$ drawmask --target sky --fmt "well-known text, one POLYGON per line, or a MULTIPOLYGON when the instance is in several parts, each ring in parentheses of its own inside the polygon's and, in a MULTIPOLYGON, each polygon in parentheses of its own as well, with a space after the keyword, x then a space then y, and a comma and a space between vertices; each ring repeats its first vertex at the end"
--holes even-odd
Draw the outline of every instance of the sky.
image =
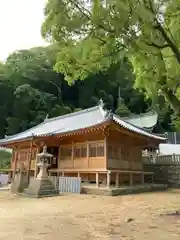
POLYGON ((26 49, 37 46, 46 45, 47 43, 42 39, 40 31, 41 25, 44 19, 43 12, 46 0, 0 0, 0 61, 4 61, 8 56, 11 53, 16 50, 22 49, 26 49))

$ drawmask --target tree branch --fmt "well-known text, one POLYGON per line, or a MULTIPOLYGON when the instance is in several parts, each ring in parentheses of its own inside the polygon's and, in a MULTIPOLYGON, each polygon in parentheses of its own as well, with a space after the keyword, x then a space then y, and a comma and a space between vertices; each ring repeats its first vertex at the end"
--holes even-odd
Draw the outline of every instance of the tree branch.
POLYGON ((171 39, 169 37, 164 28, 161 24, 156 17, 156 12, 155 12, 153 7, 152 2, 151 0, 148 0, 149 4, 149 8, 147 5, 147 2, 144 0, 145 7, 154 15, 154 23, 155 21, 154 29, 160 32, 162 36, 167 43, 174 54, 179 64, 180 64, 180 51, 177 46, 175 42, 171 39))
MULTIPOLYGON (((75 1, 77 0, 69 0, 69 2, 77 8, 89 21, 93 20, 91 19, 92 15, 90 11, 81 5, 81 6, 75 1)), ((98 25, 96 26, 102 29, 106 32, 108 32, 112 34, 113 34, 116 32, 112 29, 108 29, 103 25, 100 23, 95 24, 98 25)))
POLYGON ((163 49, 169 47, 171 46, 169 44, 159 45, 155 43, 151 42, 153 43, 150 43, 146 42, 147 45, 150 46, 154 47, 158 49, 163 49))

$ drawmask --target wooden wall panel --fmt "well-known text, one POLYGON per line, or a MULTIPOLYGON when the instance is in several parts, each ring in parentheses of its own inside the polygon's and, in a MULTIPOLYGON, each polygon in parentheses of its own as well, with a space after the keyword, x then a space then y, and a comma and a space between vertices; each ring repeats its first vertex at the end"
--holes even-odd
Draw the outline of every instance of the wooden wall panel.
POLYGON ((120 133, 120 132, 111 131, 111 134, 107 139, 108 152, 107 169, 137 170, 141 170, 142 168, 142 156, 141 151, 142 153, 140 142, 134 141, 137 139, 133 139, 133 138, 120 133))
POLYGON ((98 157, 96 158, 89 158, 89 163, 88 168, 91 169, 101 169, 106 168, 106 162, 104 157, 98 157))
POLYGON ((58 166, 61 170, 61 168, 65 169, 65 168, 69 169, 73 168, 80 169, 101 169, 106 167, 106 159, 104 155, 105 155, 104 146, 104 140, 99 140, 95 141, 88 141, 80 143, 81 142, 74 142, 64 145, 60 145, 59 157, 58 162, 58 166))
POLYGON ((59 159, 59 168, 61 169, 65 169, 65 168, 69 169, 73 168, 73 162, 71 158, 69 159, 63 159, 65 160, 59 159))
POLYGON ((88 167, 88 159, 86 158, 75 158, 77 159, 73 159, 73 162, 74 166, 73 167, 77 169, 82 169, 80 168, 84 169, 82 168, 87 169, 88 167))

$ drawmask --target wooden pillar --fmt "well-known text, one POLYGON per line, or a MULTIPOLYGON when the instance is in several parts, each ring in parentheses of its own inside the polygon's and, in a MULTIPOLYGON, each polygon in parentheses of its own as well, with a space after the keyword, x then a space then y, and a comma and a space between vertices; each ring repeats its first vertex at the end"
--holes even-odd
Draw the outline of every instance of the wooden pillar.
POLYGON ((111 184, 111 172, 109 170, 107 173, 107 188, 109 188, 111 184))
POLYGON ((30 147, 30 151, 28 155, 29 155, 28 158, 29 158, 28 161, 28 180, 29 182, 31 168, 32 154, 33 143, 33 139, 32 137, 30 147))
POLYGON ((10 169, 11 167, 10 175, 10 179, 13 179, 15 166, 16 155, 16 151, 17 150, 13 149, 13 152, 11 160, 11 164, 10 169))
POLYGON ((141 176, 141 184, 144 184, 144 173, 142 171, 141 176))
POLYGON ((16 156, 16 152, 14 148, 13 151, 11 159, 11 163, 10 168, 12 171, 14 169, 14 165, 16 156))
POLYGON ((130 186, 134 185, 133 184, 133 175, 131 171, 130 173, 130 186))
POLYGON ((104 151, 105 165, 105 169, 108 169, 108 146, 107 141, 107 137, 105 134, 104 143, 104 151))
POLYGON ((73 141, 72 143, 72 149, 71 158, 73 169, 74 167, 74 145, 75 145, 73 141))
POLYGON ((154 183, 154 174, 152 174, 152 183, 154 183))
POLYGON ((116 175, 116 188, 120 187, 119 186, 119 172, 117 172, 116 175))
POLYGON ((90 168, 89 159, 89 142, 87 142, 87 164, 88 168, 90 168))
POLYGON ((14 179, 16 173, 18 158, 18 153, 19 149, 17 148, 15 151, 15 158, 14 162, 15 160, 14 166, 12 179, 14 179))
POLYGON ((40 147, 37 146, 36 156, 35 165, 34 177, 36 177, 38 172, 38 165, 37 167, 38 159, 37 155, 40 151, 40 147))
MULTIPOLYGON (((61 147, 59 145, 58 158, 58 169, 60 169, 60 165, 61 157, 61 147)), ((59 175, 60 177, 60 173, 59 171, 59 175)))
POLYGON ((96 172, 96 187, 99 187, 99 172, 96 172))
POLYGON ((136 154, 135 148, 131 147, 131 151, 129 151, 130 155, 129 157, 130 157, 129 161, 130 159, 130 165, 129 163, 130 167, 130 170, 133 170, 134 168, 134 160, 136 157, 135 153, 136 154))
POLYGON ((78 178, 80 178, 80 172, 78 172, 78 178))

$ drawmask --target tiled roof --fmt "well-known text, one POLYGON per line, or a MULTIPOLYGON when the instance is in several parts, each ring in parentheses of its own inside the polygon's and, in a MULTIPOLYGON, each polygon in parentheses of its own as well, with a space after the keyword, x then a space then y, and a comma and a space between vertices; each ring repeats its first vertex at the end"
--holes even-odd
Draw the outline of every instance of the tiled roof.
MULTIPOLYGON (((30 138, 32 137, 57 135, 58 134, 71 132, 82 129, 91 127, 102 123, 107 121, 107 119, 108 111, 103 109, 102 104, 99 105, 88 109, 87 109, 72 113, 57 117, 48 119, 36 126, 23 132, 10 136, 9 136, 4 139, 0 140, 0 145, 6 144, 12 142, 30 138)), ((165 140, 165 138, 152 134, 129 123, 122 119, 118 116, 113 114, 112 117, 113 121, 114 121, 123 127, 131 131, 147 137, 159 140, 165 140)))
POLYGON ((124 117, 123 120, 140 128, 143 128, 152 130, 153 128, 157 123, 158 118, 158 114, 155 112, 149 112, 147 113, 146 113, 138 115, 132 115, 129 117, 124 117))

